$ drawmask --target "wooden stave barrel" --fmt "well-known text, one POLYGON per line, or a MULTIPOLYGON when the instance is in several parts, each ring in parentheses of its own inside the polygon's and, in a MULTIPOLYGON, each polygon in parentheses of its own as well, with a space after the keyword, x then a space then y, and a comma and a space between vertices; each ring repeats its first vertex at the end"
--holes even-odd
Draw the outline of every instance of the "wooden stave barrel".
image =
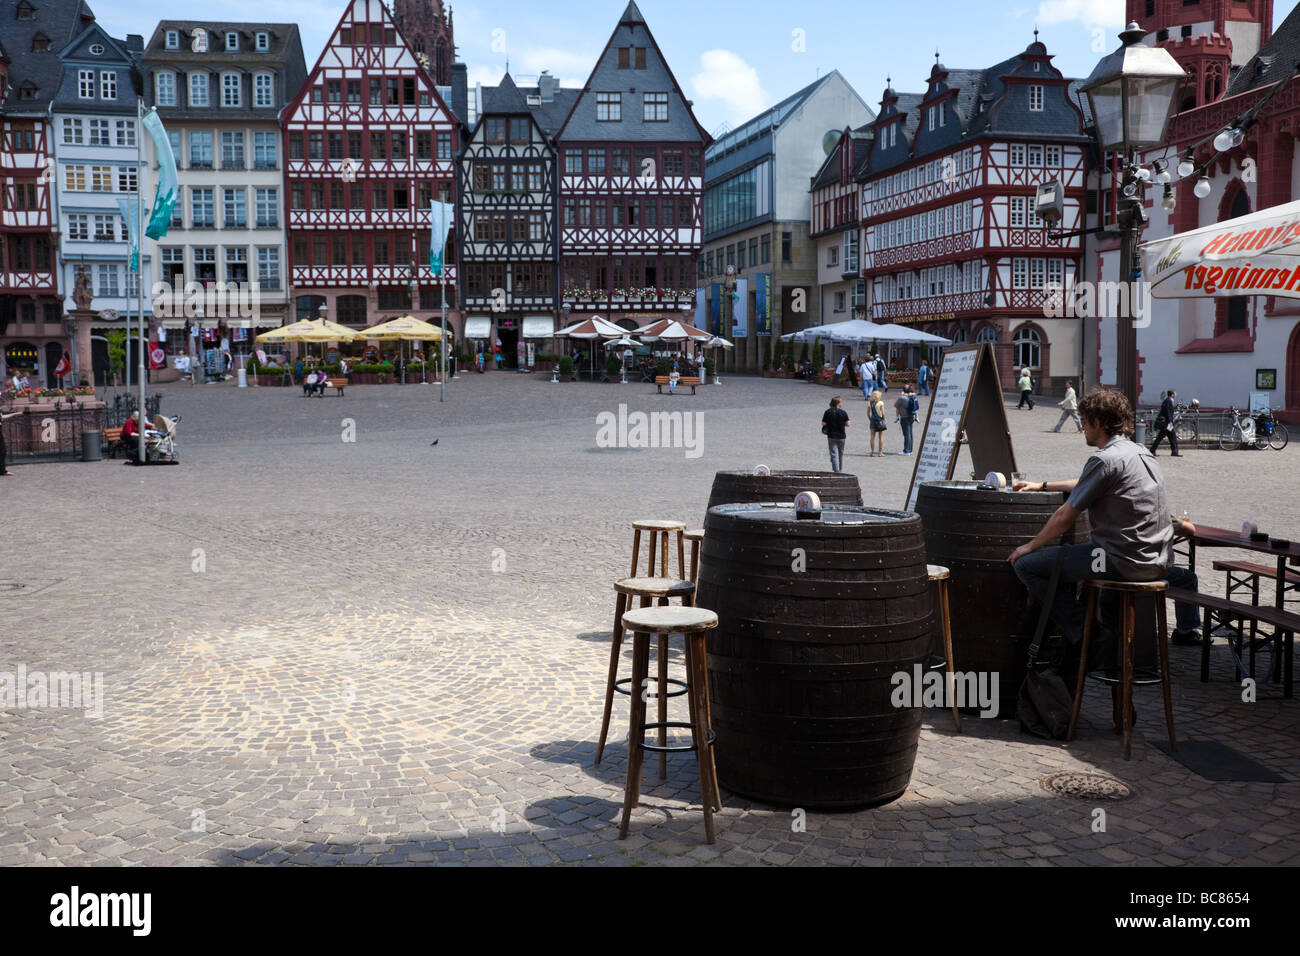
POLYGON ((719 613, 719 628, 708 635, 710 695, 720 781, 730 790, 777 806, 834 809, 879 805, 901 796, 910 780, 923 717, 922 708, 891 706, 892 676, 926 662, 936 613, 927 585, 925 550, 920 520, 913 514, 854 507, 826 509, 827 522, 795 521, 788 504, 723 505, 709 509, 696 602, 719 613), (849 532, 830 517, 847 513, 889 517, 849 532), (807 571, 793 573, 791 550, 797 546, 806 550, 807 571), (747 508, 772 515, 772 520, 736 517, 747 508), (855 541, 864 546, 857 553, 845 547, 855 541), (790 707, 772 706, 783 697, 790 707))
POLYGON ((734 503, 792 502, 797 493, 808 491, 817 493, 823 505, 849 505, 860 506, 864 504, 858 478, 854 475, 824 471, 798 470, 777 470, 766 476, 757 476, 748 471, 721 471, 716 473, 707 508, 734 503))
MULTIPOLYGON (((1026 672, 1028 648, 1037 622, 1037 607, 1027 614, 1028 593, 1006 559, 1017 547, 1031 540, 1066 499, 1066 492, 980 490, 977 481, 934 481, 920 485, 915 510, 922 517, 929 563, 950 568, 949 595, 954 665, 957 671, 999 672, 999 718, 1015 718, 1018 692, 1026 672), (958 516, 971 530, 951 526, 958 516)), ((1091 528, 1084 511, 1061 541, 1066 544, 1087 542, 1091 528)))

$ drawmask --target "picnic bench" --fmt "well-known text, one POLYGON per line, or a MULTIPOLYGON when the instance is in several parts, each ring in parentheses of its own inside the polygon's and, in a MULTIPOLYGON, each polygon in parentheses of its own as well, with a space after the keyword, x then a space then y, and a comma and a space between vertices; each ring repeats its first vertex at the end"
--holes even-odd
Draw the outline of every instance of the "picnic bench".
MULTIPOLYGON (((679 376, 678 382, 678 386, 689 386, 692 391, 692 395, 696 394, 696 387, 701 384, 701 377, 695 377, 679 376)), ((655 382, 658 393, 662 394, 663 387, 669 384, 669 376, 661 376, 655 376, 655 382)))
MULTIPOLYGON (((1259 586, 1261 578, 1275 578, 1275 568, 1250 561, 1215 560, 1212 564, 1213 570, 1226 572, 1226 593, 1230 600, 1237 590, 1250 589, 1252 596, 1252 604, 1259 604, 1259 586)), ((1300 591, 1300 573, 1285 569, 1283 581, 1285 591, 1300 591)), ((1284 594, 1283 603, 1288 601, 1284 594)))
POLYGON ((1168 588, 1165 595, 1169 600, 1195 605, 1205 610, 1206 618, 1202 631, 1201 662, 1201 682, 1208 682, 1211 639, 1215 617, 1222 625, 1232 627, 1235 622, 1237 664, 1246 672, 1239 655, 1245 646, 1244 623, 1249 620, 1252 624, 1249 648, 1250 672, 1253 677, 1255 650, 1261 644, 1276 641, 1282 652, 1282 672, 1284 698, 1293 697, 1293 652, 1294 634, 1300 630, 1300 616, 1275 607, 1246 604, 1185 589, 1168 588), (1261 640, 1256 640, 1254 627, 1257 623, 1274 627, 1274 634, 1261 640))

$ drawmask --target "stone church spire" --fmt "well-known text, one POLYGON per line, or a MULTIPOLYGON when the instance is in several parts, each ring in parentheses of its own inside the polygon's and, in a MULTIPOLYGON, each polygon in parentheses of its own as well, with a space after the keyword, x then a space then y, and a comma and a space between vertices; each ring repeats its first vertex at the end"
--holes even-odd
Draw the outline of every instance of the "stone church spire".
POLYGON ((423 53, 428 59, 428 72, 438 86, 451 86, 451 70, 455 52, 454 31, 451 14, 444 12, 442 0, 393 0, 393 17, 410 48, 417 54, 423 53))

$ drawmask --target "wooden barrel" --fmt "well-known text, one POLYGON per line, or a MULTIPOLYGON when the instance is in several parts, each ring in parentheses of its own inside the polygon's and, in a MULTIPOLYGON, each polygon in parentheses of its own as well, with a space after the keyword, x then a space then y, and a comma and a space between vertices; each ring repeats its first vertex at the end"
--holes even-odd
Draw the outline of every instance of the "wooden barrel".
POLYGON ((850 474, 821 471, 779 470, 765 476, 757 476, 748 471, 721 471, 716 473, 708 505, 710 509, 720 504, 770 502, 791 502, 799 492, 808 491, 817 493, 824 505, 864 505, 858 478, 850 474))
POLYGON ((895 673, 912 674, 927 658, 935 610, 927 585, 925 548, 920 519, 913 514, 849 506, 826 506, 818 520, 797 520, 790 504, 724 504, 708 510, 697 591, 697 605, 717 612, 720 626, 708 636, 708 664, 719 781, 728 789, 781 807, 832 808, 878 805, 905 792, 914 762, 923 714, 919 707, 892 705, 895 673))
MULTIPOLYGON (((1027 613, 1028 592, 1006 559, 1016 548, 1032 539, 1068 496, 1062 492, 1021 492, 982 490, 976 481, 936 481, 921 484, 915 507, 923 522, 928 561, 950 568, 949 593, 954 664, 957 671, 999 673, 999 715, 1006 719, 1015 718, 1018 689, 1025 675, 1028 649, 1037 621, 1037 613, 1027 613)), ((1091 530, 1084 511, 1062 541, 1068 544, 1088 541, 1091 530)))

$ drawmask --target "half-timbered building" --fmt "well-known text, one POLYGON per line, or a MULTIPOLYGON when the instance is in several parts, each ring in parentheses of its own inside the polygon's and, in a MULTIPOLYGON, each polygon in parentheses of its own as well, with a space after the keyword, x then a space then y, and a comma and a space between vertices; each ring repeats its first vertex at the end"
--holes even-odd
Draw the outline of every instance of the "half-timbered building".
POLYGON ((861 275, 860 242, 861 233, 859 179, 870 155, 871 132, 869 125, 856 130, 846 128, 837 139, 827 132, 823 145, 830 148, 825 162, 811 182, 810 237, 816 244, 818 280, 818 314, 824 323, 867 317, 869 305, 868 285, 861 275))
POLYGON ((450 328, 460 322, 454 306, 457 268, 452 247, 441 277, 433 276, 429 263, 431 201, 453 202, 460 126, 402 36, 381 0, 353 0, 344 12, 306 82, 282 114, 293 308, 297 318, 316 317, 323 305, 331 319, 358 328, 408 313, 437 325, 446 309, 450 328))
POLYGON ((1065 210, 1061 230, 1080 229, 1087 200, 1085 174, 1088 143, 1084 115, 1073 94, 1074 83, 1053 66, 1045 46, 1036 39, 1022 52, 986 70, 949 70, 936 61, 923 94, 900 94, 887 87, 874 125, 870 164, 862 183, 863 274, 873 286, 871 319, 883 323, 913 324, 959 342, 991 342, 1005 384, 1015 368, 1029 366, 1036 381, 1050 388, 1078 374, 1080 349, 1079 322, 1073 316, 1050 317, 1056 289, 1076 283, 1082 263, 1081 239, 1051 239, 1046 224, 1033 213, 1037 185, 1058 179, 1064 187, 1065 210))
POLYGON ((560 250, 563 278, 562 309, 569 318, 597 312, 630 329, 668 316, 693 321, 696 263, 700 248, 704 150, 711 139, 696 118, 636 3, 630 2, 556 138, 560 159, 560 250))
POLYGON ((457 233, 460 238, 461 291, 466 338, 490 345, 500 342, 504 368, 529 367, 538 347, 556 331, 559 292, 556 152, 553 139, 580 92, 559 88, 555 78, 543 73, 536 88, 518 86, 508 72, 498 87, 483 89, 478 120, 459 159, 457 233))
POLYGON ((59 52, 95 18, 89 7, 80 0, 0 0, 0 71, 5 77, 0 83, 0 346, 6 367, 38 371, 31 379, 54 385, 53 369, 69 344, 58 287, 55 197, 55 148, 50 123, 50 105, 58 91, 63 72, 59 52))

